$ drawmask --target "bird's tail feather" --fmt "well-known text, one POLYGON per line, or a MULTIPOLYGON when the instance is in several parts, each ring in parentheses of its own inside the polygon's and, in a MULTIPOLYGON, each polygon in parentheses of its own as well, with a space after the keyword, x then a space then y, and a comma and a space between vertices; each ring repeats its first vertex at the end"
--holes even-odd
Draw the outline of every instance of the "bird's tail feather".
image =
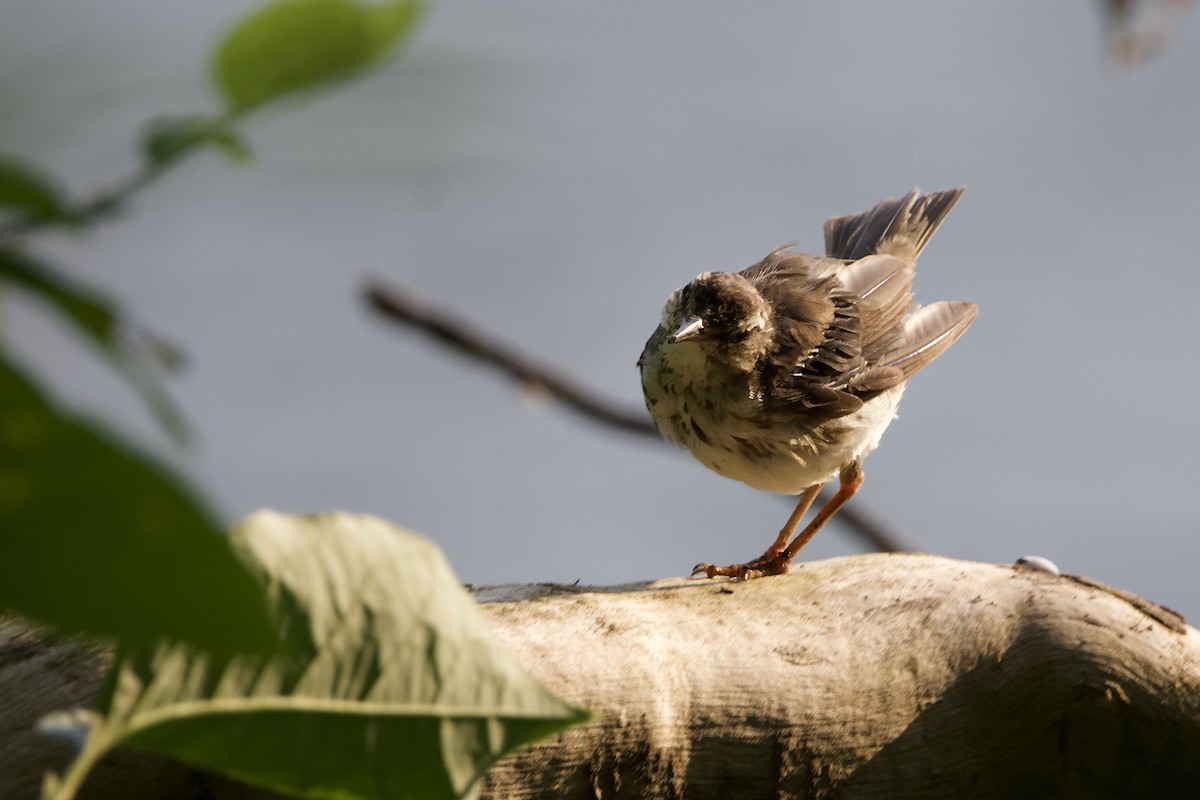
POLYGON ((826 254, 836 258, 855 260, 874 254, 895 255, 912 264, 950 210, 962 194, 965 186, 926 194, 916 189, 900 199, 887 199, 863 214, 842 216, 828 220, 825 225, 826 254))

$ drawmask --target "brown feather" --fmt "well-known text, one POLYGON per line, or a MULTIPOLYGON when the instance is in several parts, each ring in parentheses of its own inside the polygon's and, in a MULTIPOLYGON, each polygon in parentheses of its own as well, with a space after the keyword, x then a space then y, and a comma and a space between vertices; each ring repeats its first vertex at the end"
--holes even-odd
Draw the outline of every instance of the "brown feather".
POLYGON ((826 251, 828 255, 849 260, 856 260, 872 254, 880 253, 893 255, 913 263, 964 191, 963 187, 922 195, 918 188, 898 200, 888 198, 865 213, 832 218, 825 223, 826 251))
MULTIPOLYGON (((760 398, 763 425, 785 423, 798 412, 814 423, 855 413, 872 397, 901 384, 947 348, 974 319, 976 308, 968 303, 936 303, 918 310, 913 297, 914 260, 962 193, 960 188, 923 195, 918 189, 898 200, 885 200, 866 213, 829 219, 825 227, 828 256, 806 255, 783 247, 740 273, 705 273, 679 291, 678 302, 704 320, 704 329, 693 338, 718 341, 724 365, 746 376, 748 396, 760 398), (753 335, 752 319, 755 302, 768 309, 769 323, 752 347, 746 337, 753 335)), ((660 329, 647 345, 647 351, 660 346, 667 332, 660 329)))
POLYGON ((839 275, 839 279, 847 294, 854 298, 853 307, 858 319, 858 336, 862 356, 866 362, 873 363, 898 346, 902 336, 902 321, 914 306, 911 288, 915 272, 912 265, 894 256, 872 255, 851 263, 839 275))
POLYGON ((976 305, 967 301, 940 301, 921 308, 905 322, 903 344, 894 352, 889 354, 883 361, 884 366, 897 368, 904 372, 905 380, 928 364, 949 347, 969 326, 977 316, 978 310, 976 305))
POLYGON ((850 398, 869 396, 902 383, 946 349, 975 318, 973 305, 939 303, 917 311, 912 292, 914 261, 964 190, 959 188, 924 195, 917 189, 899 200, 885 200, 866 213, 830 219, 826 224, 827 258, 779 250, 742 274, 752 281, 777 312, 776 346, 764 371, 764 384, 772 386, 775 399, 784 405, 795 404, 833 416, 855 412, 862 404, 850 398))
POLYGON ((837 310, 833 295, 836 270, 841 269, 842 263, 832 259, 795 253, 783 248, 774 252, 757 265, 739 273, 752 282, 776 313, 777 341, 771 360, 792 371, 829 337, 830 326, 834 324, 837 310))

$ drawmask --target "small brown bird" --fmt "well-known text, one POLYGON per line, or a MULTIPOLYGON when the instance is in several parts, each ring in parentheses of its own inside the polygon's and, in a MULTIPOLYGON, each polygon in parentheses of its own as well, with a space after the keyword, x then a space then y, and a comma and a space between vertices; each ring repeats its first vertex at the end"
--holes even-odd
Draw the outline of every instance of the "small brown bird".
POLYGON ((716 472, 762 490, 800 495, 798 505, 772 545, 757 559, 733 566, 695 565, 692 575, 751 577, 784 573, 801 547, 853 496, 863 481, 862 459, 875 448, 895 414, 907 380, 949 347, 975 319, 978 307, 967 301, 943 301, 917 308, 911 292, 917 257, 964 189, 959 188, 924 194, 916 189, 900 200, 887 199, 866 213, 834 218, 825 223, 826 256, 805 255, 783 247, 741 272, 705 272, 672 294, 638 361, 647 406, 660 432, 716 472), (823 485, 838 473, 841 487, 798 535, 792 536, 823 485))

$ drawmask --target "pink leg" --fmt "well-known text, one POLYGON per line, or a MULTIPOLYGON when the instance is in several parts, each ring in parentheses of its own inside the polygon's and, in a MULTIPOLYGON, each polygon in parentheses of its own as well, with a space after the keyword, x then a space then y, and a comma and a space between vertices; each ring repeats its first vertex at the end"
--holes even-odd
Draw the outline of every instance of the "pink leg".
POLYGON ((860 460, 856 460, 841 470, 839 489, 831 499, 821 508, 810 523, 789 543, 792 534, 818 494, 822 484, 811 486, 800 496, 799 502, 775 541, 762 556, 744 564, 717 566, 705 563, 697 564, 691 575, 704 574, 708 577, 723 576, 739 578, 750 578, 785 573, 798 552, 854 495, 863 483, 863 473, 860 460))

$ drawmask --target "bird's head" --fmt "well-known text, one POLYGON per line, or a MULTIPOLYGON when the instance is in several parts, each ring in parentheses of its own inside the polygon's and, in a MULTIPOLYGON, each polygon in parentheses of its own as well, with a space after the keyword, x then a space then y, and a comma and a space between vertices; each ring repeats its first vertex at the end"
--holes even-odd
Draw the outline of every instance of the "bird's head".
POLYGON ((740 275, 726 272, 706 272, 673 293, 664 310, 662 325, 671 332, 667 339, 668 343, 695 342, 712 342, 735 344, 744 341, 758 331, 764 331, 770 326, 771 314, 770 306, 750 281, 740 275))
POLYGON ((703 348, 731 354, 741 354, 751 360, 758 357, 768 341, 772 327, 772 308, 753 284, 741 275, 725 272, 706 272, 672 294, 663 312, 662 327, 667 333, 666 346, 698 345, 703 348))

